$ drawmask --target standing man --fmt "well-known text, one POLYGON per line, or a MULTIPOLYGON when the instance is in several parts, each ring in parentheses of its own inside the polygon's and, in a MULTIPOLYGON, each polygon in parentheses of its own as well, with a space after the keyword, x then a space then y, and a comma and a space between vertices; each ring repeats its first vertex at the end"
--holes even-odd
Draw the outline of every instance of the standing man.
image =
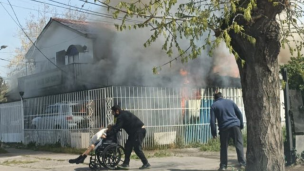
POLYGON ((122 111, 120 107, 121 106, 115 105, 111 108, 113 114, 116 119, 116 123, 108 134, 107 136, 112 136, 110 135, 115 134, 122 128, 127 132, 128 136, 128 138, 125 145, 125 159, 123 163, 120 167, 123 168, 127 169, 129 166, 130 158, 133 147, 136 154, 141 160, 143 164, 144 165, 138 169, 146 169, 150 168, 150 165, 144 154, 142 150, 142 143, 144 139, 146 134, 146 130, 144 124, 140 119, 130 112, 128 111, 122 111))
POLYGON ((217 120, 219 129, 221 147, 220 150, 220 170, 227 170, 227 158, 228 142, 230 137, 234 138, 233 139, 236 150, 239 163, 241 167, 245 167, 246 165, 244 157, 243 146, 243 139, 241 131, 244 127, 242 114, 237 106, 232 100, 224 99, 222 98, 222 94, 219 92, 214 94, 214 98, 215 102, 211 105, 210 121, 211 131, 213 138, 217 138, 217 133, 215 121, 217 120))

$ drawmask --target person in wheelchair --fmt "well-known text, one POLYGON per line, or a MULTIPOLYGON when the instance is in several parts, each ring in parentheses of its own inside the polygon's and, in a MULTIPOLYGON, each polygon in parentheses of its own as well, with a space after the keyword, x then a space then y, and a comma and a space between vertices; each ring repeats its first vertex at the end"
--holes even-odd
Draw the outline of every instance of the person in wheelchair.
POLYGON ((75 159, 71 159, 70 158, 69 163, 77 163, 75 164, 83 163, 85 159, 89 154, 91 151, 96 149, 96 145, 97 146, 101 145, 104 141, 113 142, 117 141, 116 140, 116 135, 106 136, 109 131, 111 131, 113 125, 111 124, 110 124, 106 127, 108 128, 102 128, 91 138, 90 143, 91 144, 84 153, 79 156, 79 157, 75 159))

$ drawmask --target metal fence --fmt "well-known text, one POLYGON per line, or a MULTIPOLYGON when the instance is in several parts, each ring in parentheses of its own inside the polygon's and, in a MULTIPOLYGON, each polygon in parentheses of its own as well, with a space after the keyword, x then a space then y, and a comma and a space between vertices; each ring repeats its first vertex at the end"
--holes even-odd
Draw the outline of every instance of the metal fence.
POLYGON ((19 142, 23 141, 23 122, 22 104, 19 100, 19 102, 14 102, 3 104, 0 105, 0 141, 3 142, 19 142))
MULTIPOLYGON (((165 146, 176 146, 185 145, 196 142, 205 143, 211 138, 211 132, 209 124, 210 116, 210 108, 213 102, 213 97, 214 89, 171 88, 143 87, 113 87, 113 99, 115 104, 119 104, 124 109, 130 111, 136 115, 146 124, 147 130, 147 134, 144 143, 144 147, 151 148, 165 146)), ((235 101, 244 114, 244 110, 241 89, 220 89, 224 97, 235 101)), ((126 140, 127 135, 124 132, 123 136, 123 140, 126 140)))
MULTIPOLYGON (((147 128, 147 134, 144 143, 144 148, 150 148, 166 146, 175 146, 186 145, 195 142, 205 143, 211 138, 211 134, 209 125, 210 111, 210 107, 213 102, 213 89, 173 88, 149 87, 105 87, 105 88, 41 97, 26 99, 23 100, 24 122, 24 136, 23 143, 35 142, 37 144, 43 144, 60 142, 61 144, 79 148, 83 148, 87 147, 91 136, 101 127, 106 127, 109 123, 113 123, 113 119, 110 108, 114 104, 119 104, 123 109, 131 112, 138 116, 145 124, 147 128)), ((241 89, 220 89, 224 97, 234 100, 244 114, 244 112, 241 89)), ((121 143, 125 142, 127 135, 123 131, 121 143)), ((2 112, 2 103, 0 106, 1 111, 0 115, 2 118, 6 116, 2 112)), ((23 116, 21 110, 19 101, 19 116, 23 116)))

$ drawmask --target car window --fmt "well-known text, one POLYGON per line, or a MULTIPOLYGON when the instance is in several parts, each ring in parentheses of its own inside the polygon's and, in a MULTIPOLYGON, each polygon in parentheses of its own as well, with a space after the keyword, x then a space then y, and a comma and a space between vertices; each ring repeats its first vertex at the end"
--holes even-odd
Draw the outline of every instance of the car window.
POLYGON ((72 107, 72 111, 74 115, 84 115, 86 113, 86 109, 85 105, 77 104, 78 105, 73 105, 72 107))
POLYGON ((62 111, 64 114, 68 114, 69 110, 69 105, 62 105, 62 111))
POLYGON ((46 110, 46 114, 58 114, 59 110, 59 106, 55 105, 57 106, 48 106, 46 110))

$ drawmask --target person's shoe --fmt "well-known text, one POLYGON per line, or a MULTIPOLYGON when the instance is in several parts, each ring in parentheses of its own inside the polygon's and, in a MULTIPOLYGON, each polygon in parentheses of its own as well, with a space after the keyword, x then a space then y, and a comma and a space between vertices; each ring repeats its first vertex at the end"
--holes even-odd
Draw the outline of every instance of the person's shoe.
POLYGON ((246 163, 245 162, 241 163, 243 162, 239 163, 240 164, 240 168, 243 169, 247 168, 246 167, 246 163))
POLYGON ((77 161, 76 159, 76 164, 83 163, 85 159, 87 156, 88 155, 81 155, 80 159, 79 157, 77 161))
POLYGON ((121 169, 128 170, 129 169, 129 165, 127 164, 122 164, 117 167, 121 169))
POLYGON ((70 159, 69 162, 69 163, 73 163, 72 164, 77 162, 82 156, 81 154, 78 158, 74 159, 70 159))
POLYGON ((223 171, 227 170, 227 166, 223 165, 224 166, 219 166, 221 167, 217 170, 219 171, 223 171))
POLYGON ((151 165, 148 163, 146 164, 145 164, 141 167, 138 169, 149 169, 151 165))

